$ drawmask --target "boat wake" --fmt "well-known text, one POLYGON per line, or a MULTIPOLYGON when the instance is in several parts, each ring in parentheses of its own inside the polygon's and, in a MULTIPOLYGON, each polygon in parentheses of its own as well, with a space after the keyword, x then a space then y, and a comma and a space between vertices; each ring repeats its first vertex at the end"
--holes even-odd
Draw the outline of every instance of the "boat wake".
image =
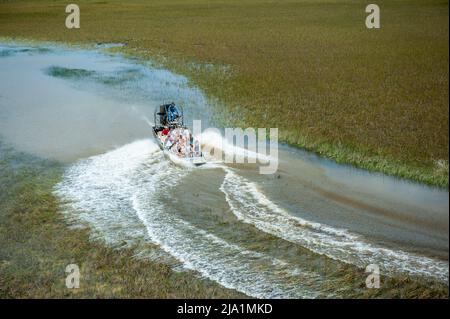
MULTIPOLYGON (((106 244, 119 247, 130 247, 142 242, 156 247, 162 260, 174 259, 181 268, 193 271, 228 288, 236 289, 250 296, 265 298, 310 298, 333 295, 324 289, 333 279, 323 278, 323 274, 307 269, 300 265, 231 242, 190 222, 175 211, 177 205, 165 205, 179 199, 170 192, 193 170, 176 166, 165 160, 157 145, 150 140, 139 140, 106 153, 82 160, 67 169, 61 182, 55 186, 55 192, 65 204, 65 213, 74 223, 91 227, 94 238, 103 240, 106 244)), ((236 171, 222 165, 210 165, 212 169, 223 168, 225 175, 219 191, 223 192, 232 212, 241 222, 252 225, 257 229, 336 260, 364 268, 369 264, 378 264, 385 273, 405 272, 414 275, 422 275, 448 281, 448 263, 395 250, 379 247, 368 242, 361 237, 347 231, 308 221, 293 216, 275 204, 261 192, 256 184, 238 175, 236 171)))
POLYGON ((239 220, 252 225, 265 232, 286 240, 300 245, 314 252, 342 262, 351 264, 364 268, 370 264, 378 264, 383 274, 392 274, 404 272, 412 275, 427 276, 433 277, 444 282, 448 281, 448 263, 421 256, 416 255, 399 250, 384 248, 370 243, 361 236, 351 233, 344 229, 338 229, 314 222, 309 221, 293 216, 275 204, 259 191, 256 184, 238 175, 231 169, 225 167, 226 175, 220 189, 224 194, 233 212, 239 220))
POLYGON ((296 266, 261 253, 249 250, 228 242, 204 230, 195 227, 166 208, 163 203, 170 194, 170 188, 175 186, 189 171, 177 167, 162 159, 162 153, 155 144, 147 140, 132 143, 105 154, 92 157, 82 161, 68 169, 62 182, 56 186, 55 193, 66 202, 66 212, 76 221, 90 225, 97 237, 102 237, 108 243, 113 245, 123 241, 146 240, 157 245, 164 251, 181 262, 184 268, 196 271, 205 277, 215 281, 226 287, 238 290, 250 296, 265 298, 311 298, 319 296, 319 292, 315 288, 321 281, 320 275, 303 270, 296 266))

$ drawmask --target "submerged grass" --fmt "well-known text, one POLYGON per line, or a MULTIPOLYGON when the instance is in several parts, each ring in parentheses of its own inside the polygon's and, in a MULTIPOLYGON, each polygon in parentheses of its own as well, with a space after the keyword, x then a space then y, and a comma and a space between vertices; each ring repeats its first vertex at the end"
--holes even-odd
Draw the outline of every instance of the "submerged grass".
POLYGON ((53 66, 51 67, 50 67, 45 70, 48 75, 56 77, 67 78, 84 79, 91 76, 95 75, 95 73, 97 72, 83 69, 70 69, 62 67, 53 66))
POLYGON ((217 99, 224 108, 221 119, 227 125, 259 127, 279 127, 282 141, 308 149, 336 160, 433 185, 448 187, 448 164, 443 166, 438 163, 448 163, 449 140, 448 121, 448 1, 432 0, 378 1, 381 11, 381 30, 365 29, 365 1, 323 1, 301 0, 272 2, 255 0, 233 1, 181 0, 129 1, 125 4, 115 0, 102 2, 78 1, 81 11, 81 29, 69 30, 64 27, 66 1, 18 1, 2 3, 0 7, 0 37, 21 37, 70 43, 126 43, 125 47, 114 47, 113 50, 160 62, 166 67, 186 75, 212 98, 217 99))
POLYGON ((127 81, 135 81, 144 76, 137 70, 131 69, 123 70, 115 72, 99 72, 90 70, 74 68, 68 68, 56 66, 51 66, 44 70, 47 74, 51 76, 65 79, 78 80, 85 82, 90 80, 98 82, 103 84, 112 86, 121 84, 127 81))
POLYGON ((235 291, 226 289, 210 281, 201 279, 189 272, 183 273, 174 272, 169 266, 161 263, 135 258, 133 249, 113 249, 89 240, 89 231, 85 229, 70 229, 60 213, 58 201, 52 193, 52 187, 60 179, 62 168, 54 163, 42 161, 27 155, 8 150, 0 144, 0 298, 172 298, 237 298, 245 296, 235 291), (73 262, 79 266, 81 275, 79 289, 67 289, 65 285, 65 267, 73 262))

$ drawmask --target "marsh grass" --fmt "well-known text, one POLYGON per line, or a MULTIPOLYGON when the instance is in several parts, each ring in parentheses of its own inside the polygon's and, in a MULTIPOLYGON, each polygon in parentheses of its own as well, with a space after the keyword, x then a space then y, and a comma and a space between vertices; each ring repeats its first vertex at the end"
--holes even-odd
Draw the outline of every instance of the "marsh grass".
POLYGON ((316 152, 342 162, 442 187, 448 187, 448 170, 441 170, 435 163, 448 160, 449 143, 448 136, 448 1, 434 0, 378 1, 381 11, 381 30, 365 29, 365 1, 318 1, 306 0, 270 2, 253 0, 235 1, 180 0, 132 1, 125 3, 114 0, 104 2, 78 1, 81 9, 81 29, 69 30, 64 27, 66 1, 5 1, 0 7, 0 36, 75 43, 125 43, 126 46, 111 49, 137 57, 158 61, 166 67, 186 75, 210 97, 219 101, 223 108, 220 119, 228 125, 251 127, 279 127, 282 141, 316 152))
POLYGON ((55 66, 51 66, 53 67, 50 67, 45 70, 48 75, 56 77, 65 78, 83 79, 88 78, 96 74, 94 73, 96 72, 92 71, 83 69, 72 69, 61 67, 55 66))
POLYGON ((74 68, 68 68, 57 66, 51 66, 44 70, 48 75, 59 78, 80 81, 84 82, 91 81, 101 83, 108 86, 117 86, 122 84, 128 81, 135 81, 143 77, 143 74, 138 71, 139 70, 131 69, 123 70, 115 72, 99 72, 90 70, 74 68))

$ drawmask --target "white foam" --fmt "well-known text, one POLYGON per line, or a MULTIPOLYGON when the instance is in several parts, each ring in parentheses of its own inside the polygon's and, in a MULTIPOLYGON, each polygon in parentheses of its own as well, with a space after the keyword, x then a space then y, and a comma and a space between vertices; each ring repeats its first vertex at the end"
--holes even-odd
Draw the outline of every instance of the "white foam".
MULTIPOLYGON (((136 193, 133 197, 133 205, 138 215, 146 226, 150 237, 163 249, 182 262, 185 268, 200 272, 203 276, 217 282, 226 287, 239 290, 251 296, 265 298, 282 298, 315 297, 319 294, 309 287, 321 277, 316 274, 307 272, 285 262, 260 253, 244 249, 234 244, 229 243, 214 235, 197 227, 169 212, 161 202, 161 196, 170 196, 170 187, 175 186, 174 173, 166 171, 167 175, 160 179, 148 179, 141 182, 141 192, 136 193), (165 190, 163 194, 157 191, 155 187, 165 190)), ((143 174, 155 176, 153 173, 155 169, 159 170, 159 167, 147 167, 143 174)))
POLYGON ((254 297, 283 298, 315 297, 319 295, 319 287, 323 281, 320 275, 303 270, 297 266, 261 253, 242 248, 226 241, 213 234, 192 225, 187 221, 177 217, 176 212, 168 210, 164 204, 170 194, 170 189, 191 171, 180 169, 163 159, 162 154, 156 145, 149 140, 145 140, 132 143, 110 152, 81 161, 68 169, 62 182, 56 186, 55 193, 67 202, 67 213, 75 219, 88 223, 93 229, 96 236, 113 245, 119 245, 123 241, 144 240, 157 245, 180 262, 184 268, 196 271, 205 277, 215 281, 226 287, 238 290, 254 297))
MULTIPOLYGON (((268 155, 256 152, 250 150, 231 143, 224 137, 219 133, 212 130, 207 129, 198 136, 194 137, 201 142, 202 147, 207 147, 212 150, 212 149, 222 152, 222 154, 218 154, 220 158, 212 157, 218 160, 222 160, 222 155, 231 155, 241 159, 242 161, 247 160, 259 160, 260 163, 266 163, 270 161, 275 161, 276 159, 268 155)), ((206 157, 210 154, 205 154, 206 157)))
POLYGON ((89 225, 93 231, 92 236, 114 246, 129 246, 139 241, 149 241, 146 231, 132 209, 129 199, 134 189, 132 185, 126 176, 133 173, 143 162, 160 159, 161 155, 156 144, 149 140, 141 140, 124 146, 110 152, 80 161, 67 169, 61 182, 55 186, 55 194, 68 204, 65 205, 66 214, 75 224, 80 223, 89 225))
POLYGON ((318 223, 312 222, 293 216, 272 202, 258 189, 256 184, 238 175, 228 168, 224 168, 226 175, 220 188, 225 195, 232 211, 239 220, 252 225, 263 231, 283 239, 300 245, 316 253, 325 255, 333 259, 365 268, 368 264, 378 264, 384 273, 390 274, 402 272, 417 275, 433 277, 446 282, 448 281, 448 262, 433 259, 399 250, 384 248, 370 243, 361 236, 353 234, 343 229, 334 228, 318 223))
POLYGON ((164 153, 172 162, 173 163, 181 167, 186 168, 195 168, 195 165, 190 161, 183 157, 181 157, 168 150, 164 150, 164 153))

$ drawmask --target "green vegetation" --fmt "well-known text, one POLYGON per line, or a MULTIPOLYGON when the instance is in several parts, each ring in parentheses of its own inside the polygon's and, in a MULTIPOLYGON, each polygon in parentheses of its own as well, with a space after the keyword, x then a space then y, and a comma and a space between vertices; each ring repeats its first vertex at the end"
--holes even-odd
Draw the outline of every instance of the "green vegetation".
POLYGON ((70 229, 60 212, 57 199, 52 195, 52 187, 60 179, 61 169, 57 164, 41 161, 27 155, 11 151, 0 145, 0 298, 172 298, 241 298, 245 296, 235 291, 226 289, 212 282, 200 278, 189 272, 181 273, 175 272, 166 264, 134 258, 135 252, 131 249, 114 249, 106 247, 100 243, 89 241, 89 231, 85 229, 70 229), (67 289, 65 285, 65 267, 73 262, 79 265, 81 276, 79 289, 67 289))
POLYGON ((222 121, 229 125, 264 127, 279 127, 281 140, 313 151, 342 162, 448 188, 448 153, 449 149, 448 112, 448 77, 449 63, 448 40, 448 1, 434 0, 378 1, 381 11, 381 30, 365 29, 365 1, 262 1, 158 0, 154 1, 134 0, 123 3, 119 1, 78 1, 81 11, 81 28, 69 30, 64 27, 66 1, 3 1, 0 7, 0 36, 77 43, 122 42, 128 46, 113 49, 135 56, 156 61, 171 69, 186 75, 212 98, 217 99, 225 108, 220 112, 222 121))
MULTIPOLYGON (((76 44, 120 42, 128 45, 109 49, 153 62, 187 76, 218 104, 218 120, 227 125, 263 127, 278 127, 282 141, 316 152, 340 162, 448 188, 448 113, 448 1, 378 1, 381 11, 381 30, 367 30, 364 25, 366 1, 328 0, 268 1, 246 0, 239 1, 185 0, 77 1, 81 9, 81 30, 69 30, 64 27, 66 1, 0 1, 0 36, 5 40, 57 41, 76 44)), ((89 240, 88 229, 71 229, 59 212, 58 202, 50 190, 61 177, 61 166, 7 150, 0 147, 0 298, 78 297, 221 298, 244 296, 189 273, 176 273, 165 264, 133 258, 133 249, 113 249, 89 240), (83 276, 80 289, 71 291, 64 286, 65 266, 71 263, 80 264, 83 276)), ((364 275, 348 265, 341 265, 336 271, 339 282, 355 288, 349 297, 420 298, 448 298, 448 285, 415 278, 383 278, 382 290, 366 290, 360 279, 364 275)), ((107 82, 124 80, 85 70, 72 70, 56 67, 46 71, 57 77, 95 77, 107 82)), ((131 70, 123 76, 138 76, 131 70)), ((329 292, 337 290, 331 281, 329 292)))
POLYGON ((68 78, 82 79, 95 75, 95 72, 93 71, 81 69, 71 69, 60 67, 55 66, 51 67, 46 70, 47 74, 48 74, 55 77, 68 78))
POLYGON ((76 80, 80 80, 84 82, 91 80, 99 82, 108 85, 119 85, 129 80, 136 80, 143 76, 139 72, 133 69, 124 70, 119 72, 114 72, 113 74, 107 73, 103 73, 89 70, 81 69, 64 68, 64 67, 53 66, 44 70, 48 75, 61 78, 76 80))

